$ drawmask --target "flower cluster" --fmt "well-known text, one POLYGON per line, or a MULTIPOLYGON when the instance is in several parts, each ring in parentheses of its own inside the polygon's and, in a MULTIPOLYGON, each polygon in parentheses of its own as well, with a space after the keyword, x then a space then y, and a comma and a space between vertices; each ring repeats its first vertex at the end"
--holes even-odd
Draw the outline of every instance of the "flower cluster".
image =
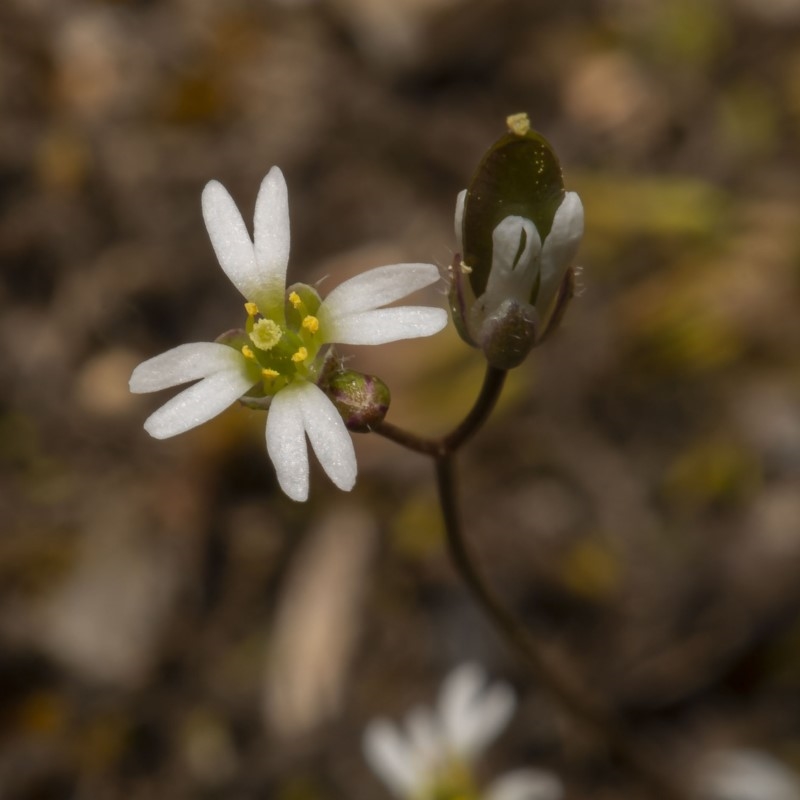
POLYGON ((404 732, 389 721, 377 720, 370 723, 364 734, 364 752, 369 765, 399 800, 559 800, 563 795, 562 783, 551 773, 535 769, 515 770, 495 780, 485 790, 478 787, 472 764, 508 724, 516 708, 515 696, 508 685, 497 683, 487 686, 485 671, 475 663, 465 663, 453 670, 443 682, 435 712, 422 706, 408 713, 404 732))
POLYGON ((435 334, 447 324, 444 309, 412 306, 386 308, 382 307, 436 282, 440 275, 433 264, 397 264, 377 268, 343 282, 323 300, 314 288, 301 283, 285 288, 290 239, 287 185, 280 170, 273 167, 262 182, 256 203, 253 240, 230 194, 215 180, 206 185, 202 198, 203 216, 215 253, 224 272, 245 299, 245 328, 229 332, 214 342, 184 344, 140 364, 129 379, 131 392, 151 392, 201 379, 168 401, 148 418, 144 428, 155 438, 168 438, 206 422, 240 399, 254 406, 269 408, 266 427, 267 450, 275 467, 280 486, 290 498, 301 502, 308 497, 309 471, 306 435, 324 471, 338 488, 349 491, 354 485, 357 468, 352 442, 340 414, 320 386, 331 357, 331 344, 372 345, 435 334))

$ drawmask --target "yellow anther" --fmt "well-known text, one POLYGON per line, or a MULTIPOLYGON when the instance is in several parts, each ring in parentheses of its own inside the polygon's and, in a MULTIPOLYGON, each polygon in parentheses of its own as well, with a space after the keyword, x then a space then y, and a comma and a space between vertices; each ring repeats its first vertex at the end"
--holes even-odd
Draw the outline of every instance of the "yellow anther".
POLYGON ((254 359, 255 355, 250 347, 245 344, 241 349, 243 356, 248 359, 254 359))
POLYGON ((303 362, 308 356, 308 352, 305 347, 301 347, 291 356, 291 360, 296 363, 303 362))
POLYGON ((244 305, 245 310, 249 316, 256 316, 259 312, 258 306, 253 302, 246 302, 244 305))
POLYGON ((289 295, 289 300, 292 306, 297 310, 302 305, 302 301, 300 297, 297 293, 293 291, 289 295))
POLYGON ((518 136, 525 136, 530 130, 530 121, 527 114, 523 112, 511 115, 505 120, 510 132, 518 136))
POLYGON ((278 377, 280 373, 273 369, 268 368, 264 368, 262 371, 262 376, 266 378, 271 379, 278 377))
POLYGON ((312 334, 314 334, 318 331, 319 327, 319 319, 312 315, 308 315, 303 318, 301 325, 312 334))

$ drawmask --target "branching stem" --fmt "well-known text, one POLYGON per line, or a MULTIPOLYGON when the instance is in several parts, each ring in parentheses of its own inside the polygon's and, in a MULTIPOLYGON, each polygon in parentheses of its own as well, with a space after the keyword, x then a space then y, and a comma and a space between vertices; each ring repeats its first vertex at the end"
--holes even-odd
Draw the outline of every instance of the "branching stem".
POLYGON ((675 781, 660 768, 607 704, 600 701, 585 689, 585 681, 580 680, 563 656, 539 644, 527 628, 494 592, 479 569, 462 531, 456 500, 455 457, 457 450, 481 428, 493 410, 504 385, 507 372, 488 366, 480 392, 472 408, 458 426, 441 438, 422 438, 383 420, 373 431, 407 448, 434 458, 438 490, 450 556, 464 582, 497 631, 511 648, 526 661, 537 682, 547 687, 564 708, 601 738, 614 756, 636 774, 657 800, 683 800, 684 795, 675 781))

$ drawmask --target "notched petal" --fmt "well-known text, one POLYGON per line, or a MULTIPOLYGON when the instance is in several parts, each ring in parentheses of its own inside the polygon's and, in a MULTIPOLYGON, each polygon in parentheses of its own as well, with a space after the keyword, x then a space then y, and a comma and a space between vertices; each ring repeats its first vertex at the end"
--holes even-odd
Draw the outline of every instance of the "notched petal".
POLYGON ((246 367, 242 354, 226 345, 218 343, 202 342, 181 345, 143 362, 134 369, 129 382, 130 391, 134 393, 145 393, 157 391, 208 376, 224 370, 237 370, 246 375, 246 367))

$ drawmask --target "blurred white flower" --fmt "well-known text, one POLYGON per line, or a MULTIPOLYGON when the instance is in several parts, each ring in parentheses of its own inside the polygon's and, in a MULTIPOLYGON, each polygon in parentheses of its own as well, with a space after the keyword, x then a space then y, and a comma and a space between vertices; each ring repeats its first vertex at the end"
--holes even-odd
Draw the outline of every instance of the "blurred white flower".
POLYGON ((534 769, 517 770, 500 777, 483 790, 476 783, 472 764, 506 727, 516 708, 516 699, 510 687, 502 683, 488 685, 484 670, 476 664, 468 663, 459 666, 448 675, 442 686, 435 711, 425 707, 414 708, 407 716, 404 731, 387 720, 374 720, 366 729, 363 742, 365 756, 372 769, 396 797, 405 800, 558 800, 563 796, 561 781, 551 773, 534 769))
POLYGON ((130 390, 137 393, 150 392, 202 379, 167 402, 146 420, 145 429, 156 438, 168 438, 212 419, 238 399, 269 408, 266 429, 267 449, 283 491, 297 502, 308 499, 309 469, 306 434, 322 467, 337 487, 347 491, 354 486, 357 469, 352 441, 337 410, 318 385, 332 344, 370 345, 432 335, 446 326, 447 316, 443 309, 411 306, 382 308, 439 280, 439 272, 433 264, 397 264, 377 268, 343 282, 322 301, 315 289, 302 283, 286 288, 290 238, 287 186, 280 170, 274 166, 263 180, 256 203, 253 241, 231 196, 219 182, 212 181, 203 189, 202 210, 211 242, 223 271, 245 298, 246 328, 227 334, 218 341, 182 345, 142 363, 131 374, 130 390))
POLYGON ((713 753, 703 759, 698 772, 697 785, 697 800, 800 800, 800 783, 796 774, 778 760, 765 753, 750 749, 732 749, 713 753))

